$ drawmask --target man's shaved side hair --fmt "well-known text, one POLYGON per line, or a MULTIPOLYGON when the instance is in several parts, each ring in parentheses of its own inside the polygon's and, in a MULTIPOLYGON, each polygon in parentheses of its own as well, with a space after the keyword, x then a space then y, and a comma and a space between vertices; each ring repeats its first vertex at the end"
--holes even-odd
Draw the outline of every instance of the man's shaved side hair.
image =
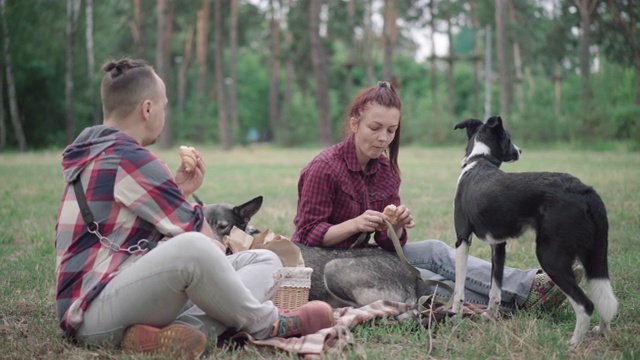
POLYGON ((142 101, 147 100, 157 101, 159 96, 158 81, 153 67, 144 61, 124 58, 117 61, 112 60, 106 63, 102 69, 106 74, 103 78, 101 88, 101 95, 104 117, 116 120, 120 120, 131 114, 142 101))

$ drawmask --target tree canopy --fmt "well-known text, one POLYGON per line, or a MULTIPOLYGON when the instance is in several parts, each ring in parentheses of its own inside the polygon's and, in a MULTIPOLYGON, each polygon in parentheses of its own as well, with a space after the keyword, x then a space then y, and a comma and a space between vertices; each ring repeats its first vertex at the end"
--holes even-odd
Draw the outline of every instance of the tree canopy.
POLYGON ((451 128, 456 121, 470 117, 482 119, 486 114, 499 114, 527 140, 541 142, 576 140, 640 140, 640 9, 632 0, 538 0, 532 1, 476 0, 205 0, 191 1, 169 0, 29 0, 0 0, 0 91, 0 149, 22 150, 64 146, 85 127, 101 121, 99 86, 102 76, 101 65, 110 59, 126 57, 141 58, 153 64, 166 83, 170 102, 167 117, 169 126, 161 142, 162 147, 181 142, 218 144, 226 149, 254 141, 271 141, 283 146, 326 145, 339 140, 344 113, 354 93, 383 79, 393 82, 403 101, 403 142, 421 144, 444 144, 454 139, 451 128))

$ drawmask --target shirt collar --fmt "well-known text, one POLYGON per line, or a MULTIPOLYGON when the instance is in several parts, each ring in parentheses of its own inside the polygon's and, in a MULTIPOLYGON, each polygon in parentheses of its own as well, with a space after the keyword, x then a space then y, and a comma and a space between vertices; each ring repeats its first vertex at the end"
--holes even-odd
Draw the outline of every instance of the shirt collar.
POLYGON ((344 140, 343 153, 344 160, 347 166, 350 171, 357 172, 362 171, 367 175, 372 174, 377 172, 379 163, 379 159, 370 159, 367 168, 363 171, 361 166, 357 157, 355 142, 355 135, 351 134, 344 140))

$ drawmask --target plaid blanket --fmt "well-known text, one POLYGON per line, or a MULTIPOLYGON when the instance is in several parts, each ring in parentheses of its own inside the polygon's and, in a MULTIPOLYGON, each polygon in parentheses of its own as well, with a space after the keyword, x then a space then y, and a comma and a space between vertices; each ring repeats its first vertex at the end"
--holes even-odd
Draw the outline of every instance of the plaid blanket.
POLYGON ((291 352, 303 356, 305 360, 312 359, 318 359, 324 353, 338 353, 346 346, 353 343, 354 341, 351 331, 355 326, 376 318, 395 317, 408 311, 413 307, 409 304, 390 301, 380 300, 360 308, 348 307, 334 309, 334 315, 336 319, 336 324, 332 327, 321 330, 313 334, 301 337, 287 338, 271 338, 264 340, 257 340, 252 338, 249 334, 242 332, 233 336, 232 339, 241 341, 245 340, 252 344, 259 346, 268 346, 291 352))

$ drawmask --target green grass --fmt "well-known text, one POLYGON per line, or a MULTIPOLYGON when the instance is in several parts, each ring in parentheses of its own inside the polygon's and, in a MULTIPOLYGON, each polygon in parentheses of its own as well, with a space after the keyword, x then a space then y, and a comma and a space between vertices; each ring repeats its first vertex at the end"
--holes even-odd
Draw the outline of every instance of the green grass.
MULTIPOLYGON (((547 314, 520 313, 511 319, 496 323, 481 321, 451 321, 436 327, 433 332, 385 323, 358 326, 354 332, 356 343, 332 358, 366 359, 481 359, 485 358, 546 359, 593 359, 610 358, 631 359, 640 357, 640 277, 638 235, 640 228, 640 158, 637 153, 615 150, 582 151, 538 148, 534 150, 525 150, 521 162, 502 165, 505 171, 559 171, 572 173, 597 189, 607 205, 610 224, 609 266, 615 292, 620 302, 619 314, 614 321, 612 335, 608 338, 590 334, 579 349, 568 351, 567 343, 575 321, 572 310, 566 304, 547 314)), ((9 359, 113 359, 126 357, 117 349, 87 349, 74 345, 63 339, 57 325, 55 313, 55 278, 54 226, 63 184, 60 163, 61 150, 21 154, 0 154, 0 340, 1 357, 9 359)), ((207 202, 241 203, 259 195, 265 196, 264 205, 253 221, 256 226, 288 236, 292 233, 296 202, 296 187, 299 171, 320 149, 275 149, 267 147, 253 147, 224 152, 211 148, 201 148, 208 167, 204 186, 196 193, 207 202)), ((454 241, 452 201, 462 152, 461 148, 404 148, 400 158, 403 175, 401 194, 405 204, 412 208, 417 227, 409 231, 411 240, 438 238, 452 245, 454 241)), ((527 234, 521 239, 508 245, 507 264, 518 267, 537 267, 532 234, 527 234)), ((212 349, 211 359, 296 358, 287 354, 263 349, 212 349)), ((476 240, 470 251, 474 255, 489 260, 490 247, 476 240)), ((158 152, 173 170, 178 164, 177 149, 158 152)))

